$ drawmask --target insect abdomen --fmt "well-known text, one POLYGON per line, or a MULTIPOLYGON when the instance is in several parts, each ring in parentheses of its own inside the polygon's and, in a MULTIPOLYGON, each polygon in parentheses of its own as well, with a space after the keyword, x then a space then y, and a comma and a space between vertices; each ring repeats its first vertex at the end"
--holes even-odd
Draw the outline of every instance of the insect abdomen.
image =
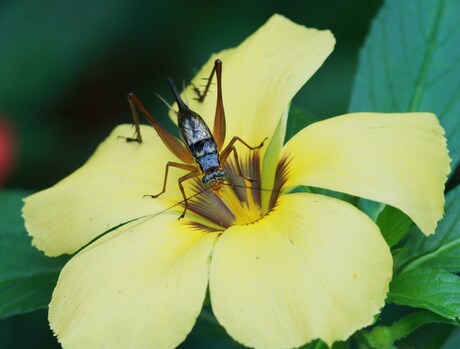
POLYGON ((186 110, 178 115, 179 126, 179 130, 182 138, 185 143, 203 172, 216 167, 220 167, 218 150, 217 145, 208 127, 202 118, 197 114, 190 110, 186 110))
POLYGON ((219 159, 219 155, 217 149, 217 145, 212 137, 205 139, 201 140, 193 144, 190 149, 200 167, 203 172, 207 171, 209 169, 220 166, 219 159))

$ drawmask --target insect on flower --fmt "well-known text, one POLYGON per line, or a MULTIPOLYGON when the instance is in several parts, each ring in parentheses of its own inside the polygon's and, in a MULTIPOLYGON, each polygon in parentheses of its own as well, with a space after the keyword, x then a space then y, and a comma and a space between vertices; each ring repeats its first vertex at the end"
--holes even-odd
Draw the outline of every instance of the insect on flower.
POLYGON ((222 61, 217 58, 203 93, 200 92, 198 88, 194 88, 200 102, 204 101, 215 74, 217 79, 217 99, 214 123, 214 128, 212 133, 202 117, 190 109, 180 96, 171 78, 167 79, 179 109, 177 113, 179 133, 183 144, 160 125, 146 109, 134 94, 130 93, 128 97, 135 125, 135 137, 131 138, 123 137, 129 142, 135 141, 142 144, 142 137, 140 131, 137 109, 141 111, 155 129, 162 141, 170 151, 178 157, 183 163, 169 161, 166 165, 162 192, 155 195, 144 195, 155 199, 166 191, 169 168, 174 167, 185 170, 191 171, 177 180, 184 200, 184 210, 179 219, 184 217, 188 207, 188 203, 182 182, 202 175, 202 181, 207 189, 211 189, 215 192, 219 192, 227 178, 227 174, 223 167, 229 156, 233 152, 236 166, 239 176, 251 182, 256 180, 243 175, 239 162, 238 154, 234 145, 238 140, 249 149, 254 150, 262 147, 266 138, 257 146, 252 147, 238 136, 234 136, 225 148, 223 148, 226 132, 226 125, 222 94, 222 61))
POLYGON ((172 85, 178 107, 177 118, 183 143, 162 129, 133 95, 129 96, 136 132, 130 140, 132 125, 118 125, 82 167, 53 186, 25 198, 23 214, 33 245, 49 256, 76 253, 62 270, 49 307, 49 323, 65 349, 134 348, 170 349, 183 342, 194 326, 208 293, 213 314, 231 337, 247 347, 269 349, 298 348, 318 338, 331 347, 334 342, 348 338, 356 331, 373 323, 385 302, 393 270, 392 254, 374 221, 353 205, 333 197, 293 190, 301 186, 331 190, 390 205, 407 214, 425 235, 432 234, 442 214, 444 203, 443 189, 450 168, 443 128, 432 113, 355 113, 338 116, 309 125, 285 142, 289 104, 299 89, 321 65, 333 49, 335 39, 329 31, 307 28, 276 14, 269 21, 237 47, 214 54, 184 91, 192 94, 202 77, 214 71, 205 89, 185 105, 172 85), (217 78, 217 106, 206 94, 214 74, 217 78), (178 183, 165 188, 170 166, 189 171, 183 178, 176 169, 169 173, 178 183), (146 115, 153 127, 139 124, 138 111, 146 115), (157 200, 143 200, 143 194, 159 192, 163 187, 157 200), (267 135, 271 141, 261 149, 248 146, 258 144, 267 135), (247 188, 243 174, 258 182, 247 188), (222 89, 225 95, 228 120, 225 124, 222 89), (224 146, 226 132, 235 136, 224 146), (216 57, 225 61, 225 76, 221 77, 222 63, 216 57), (173 164, 169 150, 181 161, 173 164), (176 216, 186 212, 190 213, 179 222, 176 216), (207 128, 215 116, 213 133, 207 128), (183 198, 184 209, 176 205, 183 198))

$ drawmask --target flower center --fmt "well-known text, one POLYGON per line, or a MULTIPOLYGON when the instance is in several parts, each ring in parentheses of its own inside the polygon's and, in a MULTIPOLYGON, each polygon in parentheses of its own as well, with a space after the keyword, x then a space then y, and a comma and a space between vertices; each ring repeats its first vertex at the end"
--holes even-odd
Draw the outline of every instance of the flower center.
POLYGON ((219 195, 226 206, 234 215, 235 219, 232 225, 241 225, 253 223, 262 217, 262 210, 259 204, 256 203, 253 197, 251 192, 252 188, 245 188, 246 200, 240 202, 240 199, 232 189, 232 188, 226 185, 221 191, 219 195))
POLYGON ((260 158, 258 152, 256 151, 248 154, 244 161, 240 164, 243 175, 250 177, 255 182, 251 182, 242 178, 238 172, 233 159, 229 159, 225 164, 224 168, 228 177, 228 182, 218 191, 206 190, 199 179, 191 187, 193 193, 203 192, 189 201, 189 210, 202 217, 213 226, 217 225, 225 229, 233 225, 241 225, 250 224, 257 221, 265 214, 261 207, 261 187, 260 158))

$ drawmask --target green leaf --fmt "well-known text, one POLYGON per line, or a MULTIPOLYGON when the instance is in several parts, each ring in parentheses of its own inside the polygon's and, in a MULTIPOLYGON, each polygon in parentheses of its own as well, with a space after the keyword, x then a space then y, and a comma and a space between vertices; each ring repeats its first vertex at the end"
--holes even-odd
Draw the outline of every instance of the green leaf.
POLYGON ((458 62, 460 55, 460 27, 457 22, 460 11, 460 0, 433 0, 413 1, 387 0, 373 23, 361 53, 349 111, 402 112, 424 111, 435 112, 447 132, 448 142, 453 169, 460 160, 460 78, 460 66, 458 62))
POLYGON ((383 236, 388 245, 391 247, 398 243, 403 236, 407 233, 410 226, 412 222, 410 218, 401 211, 391 206, 386 206, 380 213, 377 219, 376 224, 378 225, 383 236))
POLYGON ((441 268, 456 273, 460 272, 460 185, 447 194, 446 198, 445 213, 445 217, 439 224, 434 235, 426 238, 414 224, 409 231, 408 237, 403 246, 401 253, 395 255, 395 268, 397 272, 410 270, 419 267, 441 268))
POLYGON ((22 200, 28 193, 13 191, 2 191, 0 195, 0 312, 0 318, 32 311, 38 309, 47 307, 49 302, 60 271, 69 257, 50 258, 46 257, 31 245, 31 239, 27 234, 21 214, 22 200))
MULTIPOLYGON (((329 346, 320 340, 317 340, 312 342, 301 347, 300 349, 329 349, 329 346)), ((349 347, 349 342, 343 342, 339 341, 341 342, 336 342, 332 345, 331 349, 348 349, 349 347)))
MULTIPOLYGON (((454 320, 448 320, 443 317, 428 311, 421 311, 408 315, 389 326, 376 326, 370 331, 362 330, 362 334, 371 348, 384 349, 395 348, 394 343, 404 338, 422 326, 429 324, 440 324, 459 325, 458 321, 454 320)), ((429 338, 425 338, 426 342, 435 343, 437 344, 436 348, 440 347, 439 343, 443 343, 450 332, 446 333, 442 333, 442 336, 430 336, 429 338)), ((433 346, 423 346, 428 349, 433 346)))
POLYGON ((357 206, 360 199, 357 197, 344 193, 316 187, 300 186, 294 188, 288 193, 300 193, 298 192, 306 193, 310 193, 328 196, 331 197, 344 201, 345 201, 355 206, 357 206))
POLYGON ((286 142, 302 129, 315 122, 319 121, 319 119, 313 115, 310 111, 306 110, 295 105, 291 105, 289 112, 288 120, 287 124, 285 142, 286 142))
POLYGON ((447 319, 456 320, 460 319, 460 278, 456 275, 440 269, 418 268, 396 275, 393 279, 390 285, 390 290, 388 295, 387 302, 402 305, 406 305, 415 308, 423 308, 431 311, 447 319))
POLYGON ((358 208, 369 216, 373 221, 377 220, 378 216, 386 206, 385 204, 366 199, 362 198, 360 198, 358 204, 358 208))
POLYGON ((224 328, 220 325, 212 312, 210 305, 205 305, 202 310, 192 331, 187 337, 187 339, 177 348, 180 349, 192 348, 211 349, 217 348, 222 349, 244 349, 244 347, 233 340, 226 332, 224 328))

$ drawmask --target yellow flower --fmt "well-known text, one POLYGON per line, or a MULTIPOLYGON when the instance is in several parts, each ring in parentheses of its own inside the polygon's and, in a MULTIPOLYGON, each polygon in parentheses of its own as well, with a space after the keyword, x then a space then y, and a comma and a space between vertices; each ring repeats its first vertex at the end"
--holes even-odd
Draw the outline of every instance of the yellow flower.
MULTIPOLYGON (((251 145, 259 144, 266 136, 270 139, 262 149, 252 152, 239 148, 243 173, 257 179, 264 190, 241 188, 246 183, 236 175, 233 161, 226 164, 232 186, 225 186, 219 196, 205 191, 192 199, 185 219, 177 220, 183 208, 179 205, 166 209, 183 200, 176 181, 185 172, 171 169, 166 193, 156 199, 144 199, 142 195, 158 193, 162 188, 165 163, 176 160, 151 127, 142 126, 143 144, 129 143, 117 136, 130 136, 131 125, 118 126, 84 166, 54 186, 25 199, 24 216, 35 246, 50 256, 79 251, 61 272, 49 309, 49 321, 64 348, 172 348, 182 342, 191 330, 201 309, 208 286, 214 315, 233 338, 244 345, 257 348, 293 348, 318 338, 329 344, 347 338, 355 331, 371 323, 383 305, 392 273, 391 254, 376 225, 363 213, 348 203, 322 195, 288 192, 299 185, 313 186, 346 193, 392 205, 409 215, 426 235, 432 233, 443 213, 443 188, 449 168, 444 132, 434 115, 429 113, 388 114, 362 113, 339 116, 308 126, 283 146, 287 110, 291 99, 332 51, 335 40, 330 32, 304 28, 276 14, 262 27, 239 46, 213 56, 198 74, 195 83, 209 74, 216 56, 223 61, 223 92, 227 121, 227 137, 239 136, 251 145)), ((189 106, 212 125, 215 107, 215 95, 202 104, 192 99, 188 88, 189 106)), ((185 188, 190 197, 202 189, 198 179, 185 188)))

